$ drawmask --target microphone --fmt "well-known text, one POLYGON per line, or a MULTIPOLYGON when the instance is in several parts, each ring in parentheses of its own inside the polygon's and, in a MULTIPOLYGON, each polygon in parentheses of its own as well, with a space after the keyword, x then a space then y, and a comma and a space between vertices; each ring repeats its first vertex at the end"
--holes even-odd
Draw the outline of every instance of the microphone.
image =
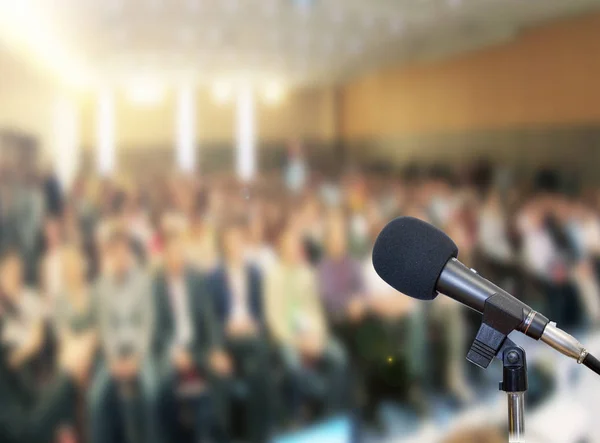
MULTIPOLYGON (((397 291, 421 300, 432 300, 440 293, 450 297, 474 310, 486 315, 485 308, 489 305, 496 315, 493 321, 499 323, 497 329, 509 329, 506 334, 515 329, 536 340, 541 340, 556 350, 584 365, 600 375, 600 362, 590 354, 574 337, 558 328, 556 324, 463 264, 457 259, 458 249, 455 243, 442 231, 427 223, 413 217, 399 217, 387 224, 379 235, 375 243, 372 259, 374 267, 379 276, 397 291)), ((477 345, 477 340, 468 356, 469 360, 483 367, 487 366, 495 354, 489 347, 477 345)))

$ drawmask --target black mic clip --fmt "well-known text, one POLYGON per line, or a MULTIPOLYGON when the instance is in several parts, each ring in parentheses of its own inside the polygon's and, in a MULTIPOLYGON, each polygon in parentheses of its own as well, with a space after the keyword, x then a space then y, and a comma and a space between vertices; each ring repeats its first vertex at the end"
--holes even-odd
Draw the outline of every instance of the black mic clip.
POLYGON ((487 299, 483 311, 483 320, 475 339, 467 355, 467 360, 472 363, 484 369, 488 367, 490 363, 501 351, 509 334, 523 324, 527 317, 528 313, 525 305, 518 300, 511 297, 507 297, 502 294, 497 293, 487 299))

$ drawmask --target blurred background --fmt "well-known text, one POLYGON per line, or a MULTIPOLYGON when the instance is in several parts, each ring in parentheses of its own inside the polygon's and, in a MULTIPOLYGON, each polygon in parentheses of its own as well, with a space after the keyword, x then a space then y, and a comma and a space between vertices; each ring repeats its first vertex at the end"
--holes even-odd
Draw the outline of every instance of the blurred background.
MULTIPOLYGON (((600 352, 600 181, 600 0, 79 0, 0 0, 0 365, 30 392, 13 397, 28 406, 63 372, 78 380, 70 401, 34 441, 91 442, 486 442, 506 441, 506 398, 497 388, 502 366, 497 362, 484 372, 464 360, 482 318, 445 297, 423 304, 397 293, 377 276, 371 265, 371 246, 381 228, 395 216, 410 215, 428 221, 448 233, 459 246, 461 260, 575 334, 594 352, 600 352), (93 359, 84 377, 68 352, 76 338, 84 337, 93 359)), ((530 383, 527 399, 528 442, 600 442, 600 426, 595 421, 600 383, 589 371, 533 342, 513 338, 528 351, 530 383)), ((3 442, 27 441, 11 430, 3 442)), ((16 420, 30 413, 26 407, 14 410, 16 420)), ((13 395, 0 401, 4 408, 12 407, 13 395)))

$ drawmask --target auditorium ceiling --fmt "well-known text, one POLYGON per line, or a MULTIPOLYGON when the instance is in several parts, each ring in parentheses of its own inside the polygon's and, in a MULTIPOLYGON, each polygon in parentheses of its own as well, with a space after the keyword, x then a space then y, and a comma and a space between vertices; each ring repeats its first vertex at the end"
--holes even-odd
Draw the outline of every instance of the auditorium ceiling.
POLYGON ((385 64, 434 59, 510 40, 526 27, 599 8, 600 0, 18 0, 0 0, 0 39, 36 62, 79 81, 110 82, 146 74, 168 81, 192 80, 200 83, 241 78, 259 81, 273 79, 292 85, 319 84, 339 81, 385 64))

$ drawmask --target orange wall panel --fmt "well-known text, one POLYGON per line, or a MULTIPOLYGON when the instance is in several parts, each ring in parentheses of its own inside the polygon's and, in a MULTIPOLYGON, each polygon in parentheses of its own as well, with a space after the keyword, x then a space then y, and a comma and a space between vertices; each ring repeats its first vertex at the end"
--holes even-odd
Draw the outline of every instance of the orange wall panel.
POLYGON ((439 62, 384 69, 344 85, 341 90, 340 113, 340 126, 343 137, 347 139, 363 137, 384 137, 403 134, 504 128, 518 126, 545 125, 563 125, 600 123, 600 13, 549 25, 524 32, 515 40, 510 43, 439 62))

